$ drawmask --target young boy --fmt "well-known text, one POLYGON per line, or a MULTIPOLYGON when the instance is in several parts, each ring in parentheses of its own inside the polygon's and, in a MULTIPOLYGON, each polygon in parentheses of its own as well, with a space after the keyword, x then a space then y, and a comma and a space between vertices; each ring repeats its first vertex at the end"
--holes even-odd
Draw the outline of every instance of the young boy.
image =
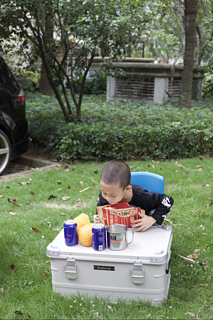
MULTIPOLYGON (((130 170, 127 164, 121 161, 113 160, 105 165, 102 171, 100 179, 101 191, 99 195, 99 200, 96 206, 101 206, 110 204, 121 203, 127 203, 131 206, 139 207, 145 211, 145 215, 140 215, 140 219, 136 220, 132 223, 132 227, 138 228, 134 231, 144 231, 151 227, 155 222, 160 226, 163 222, 165 217, 169 213, 174 202, 172 198, 164 194, 149 192, 143 188, 139 186, 134 184, 130 184, 131 175, 130 170)), ((94 217, 94 223, 101 223, 99 218, 96 214, 94 217)))

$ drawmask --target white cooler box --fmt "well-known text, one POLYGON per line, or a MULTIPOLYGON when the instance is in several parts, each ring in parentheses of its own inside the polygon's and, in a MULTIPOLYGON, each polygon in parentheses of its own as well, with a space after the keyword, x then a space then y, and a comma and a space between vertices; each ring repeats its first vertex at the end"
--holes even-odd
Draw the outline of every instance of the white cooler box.
POLYGON ((109 298, 112 302, 118 299, 137 299, 148 300, 154 305, 159 303, 167 298, 170 282, 170 262, 172 235, 172 228, 164 225, 161 227, 153 226, 145 232, 135 232, 133 241, 125 250, 119 251, 113 251, 108 248, 102 251, 96 251, 91 247, 85 247, 79 244, 75 246, 66 246, 64 239, 64 231, 63 229, 47 248, 47 256, 51 258, 51 265, 53 289, 63 295, 79 294, 84 294, 88 296, 109 298))

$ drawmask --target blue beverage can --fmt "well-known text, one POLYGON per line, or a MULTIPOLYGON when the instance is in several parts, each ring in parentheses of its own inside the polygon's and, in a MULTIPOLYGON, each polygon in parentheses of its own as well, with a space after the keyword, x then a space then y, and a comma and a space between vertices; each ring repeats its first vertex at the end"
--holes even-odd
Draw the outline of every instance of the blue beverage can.
POLYGON ((106 247, 106 233, 105 226, 102 224, 95 224, 92 229, 92 237, 93 249, 99 251, 104 250, 106 247))
POLYGON ((75 220, 66 220, 64 223, 64 232, 65 244, 68 246, 73 246, 77 244, 78 244, 77 224, 75 220))

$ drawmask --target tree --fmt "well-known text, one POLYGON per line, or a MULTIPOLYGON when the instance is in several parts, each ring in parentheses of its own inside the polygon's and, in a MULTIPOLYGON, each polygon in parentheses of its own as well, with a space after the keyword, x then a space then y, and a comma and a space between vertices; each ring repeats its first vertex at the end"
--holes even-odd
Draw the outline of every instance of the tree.
POLYGON ((85 82, 92 63, 95 56, 98 56, 98 48, 104 48, 105 51, 110 52, 111 59, 117 59, 123 55, 128 45, 129 37, 135 41, 139 38, 147 22, 151 20, 154 13, 147 6, 147 1, 137 0, 58 0, 1 0, 0 27, 0 38, 11 38, 15 35, 21 39, 25 39, 24 44, 25 46, 30 43, 35 46, 41 59, 51 86, 67 121, 70 121, 73 117, 73 111, 69 100, 68 91, 71 95, 76 109, 77 118, 81 119, 81 106, 83 95, 85 82), (75 94, 74 85, 75 79, 81 77, 82 81, 79 96, 75 94), (46 26, 53 24, 55 39, 50 43, 46 26), (51 10, 46 9, 50 7, 51 2, 51 10))
POLYGON ((179 108, 184 108, 182 107, 191 108, 191 100, 192 84, 194 64, 195 48, 196 25, 197 12, 197 8, 198 0, 184 0, 185 8, 185 46, 184 63, 184 67, 183 71, 181 88, 179 100, 179 108))

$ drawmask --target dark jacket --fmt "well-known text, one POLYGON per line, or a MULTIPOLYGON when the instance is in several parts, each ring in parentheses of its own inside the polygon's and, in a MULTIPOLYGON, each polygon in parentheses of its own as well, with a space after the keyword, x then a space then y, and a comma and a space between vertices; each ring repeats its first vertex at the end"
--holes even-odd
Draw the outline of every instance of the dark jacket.
MULTIPOLYGON (((144 210, 145 210, 145 214, 151 216, 155 219, 157 223, 161 225, 163 223, 164 219, 170 211, 172 206, 174 202, 173 198, 164 194, 149 192, 143 188, 137 185, 133 184, 131 184, 133 193, 133 197, 129 203, 130 206, 133 206, 138 207, 144 210)), ((107 200, 103 198, 102 193, 101 191, 99 195, 99 200, 97 204, 97 206, 101 206, 109 204, 107 200)))

